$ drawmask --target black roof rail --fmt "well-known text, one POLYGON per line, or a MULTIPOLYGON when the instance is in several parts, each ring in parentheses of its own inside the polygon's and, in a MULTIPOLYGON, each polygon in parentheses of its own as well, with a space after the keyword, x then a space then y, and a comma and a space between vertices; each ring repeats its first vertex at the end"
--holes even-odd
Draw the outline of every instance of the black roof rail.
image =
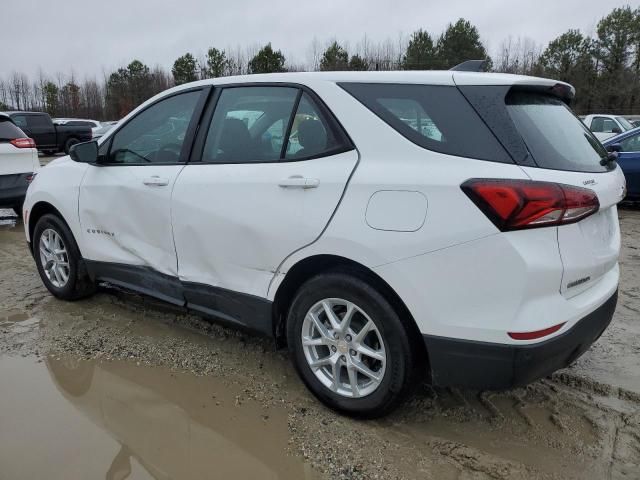
POLYGON ((469 60, 456 65, 448 70, 453 71, 478 72, 484 72, 487 65, 487 60, 469 60))

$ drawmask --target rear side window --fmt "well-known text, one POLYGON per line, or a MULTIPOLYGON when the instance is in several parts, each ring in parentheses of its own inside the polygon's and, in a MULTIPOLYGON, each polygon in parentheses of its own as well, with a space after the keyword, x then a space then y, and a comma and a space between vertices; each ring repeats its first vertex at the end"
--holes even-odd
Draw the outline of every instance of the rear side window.
POLYGON ((288 141, 285 158, 288 160, 296 160, 315 157, 329 154, 341 148, 342 144, 337 131, 324 115, 320 111, 320 110, 307 93, 303 93, 294 117, 288 141))
POLYGON ((7 118, 0 117, 0 142, 9 141, 18 138, 25 138, 26 136, 14 123, 7 118))
POLYGON ((606 172, 608 167, 600 165, 600 161, 608 156, 606 150, 585 126, 561 100, 555 97, 539 93, 522 91, 511 91, 506 98, 506 107, 509 115, 525 144, 529 153, 538 167, 559 170, 587 172, 606 172))
POLYGON ((392 84, 375 84, 343 83, 339 85, 352 95, 389 125, 409 140, 427 149, 450 155, 507 163, 514 163, 489 129, 456 87, 452 86, 392 84))
POLYGON ((640 132, 635 134, 628 137, 622 141, 620 143, 623 152, 636 152, 640 151, 640 132))
POLYGON ((204 149, 202 161, 212 163, 242 163, 279 161, 281 154, 286 128, 295 106, 298 95, 297 88, 281 87, 235 87, 222 89, 209 129, 204 149))

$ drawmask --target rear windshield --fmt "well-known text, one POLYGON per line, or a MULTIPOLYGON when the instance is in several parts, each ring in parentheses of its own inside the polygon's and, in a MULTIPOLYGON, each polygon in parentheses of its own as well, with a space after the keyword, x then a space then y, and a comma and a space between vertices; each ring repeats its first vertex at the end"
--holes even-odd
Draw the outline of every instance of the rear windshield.
POLYGON ((600 161, 607 156, 606 150, 587 128, 559 98, 539 93, 522 91, 511 91, 506 98, 506 108, 511 119, 526 145, 528 151, 538 167, 559 170, 587 172, 603 172, 608 170, 605 166, 600 165, 600 161))
POLYGON ((339 85, 389 125, 409 140, 426 149, 457 156, 508 163, 513 161, 489 129, 456 87, 451 86, 393 84, 342 83, 339 85))
POLYGON ((25 138, 26 136, 23 131, 19 128, 10 120, 8 118, 0 117, 0 141, 4 142, 12 140, 18 138, 25 138))

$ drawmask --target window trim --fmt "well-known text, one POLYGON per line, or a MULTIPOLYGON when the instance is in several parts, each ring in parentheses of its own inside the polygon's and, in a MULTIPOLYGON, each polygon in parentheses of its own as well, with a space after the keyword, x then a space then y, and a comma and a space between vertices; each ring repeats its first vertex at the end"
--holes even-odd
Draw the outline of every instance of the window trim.
MULTIPOLYGON (((213 85, 213 93, 210 97, 204 112, 200 128, 198 132, 187 164, 220 165, 274 164, 281 163, 289 163, 310 160, 332 156, 351 151, 357 148, 346 130, 337 117, 315 91, 306 85, 292 82, 237 82, 227 84, 213 85), (324 116, 334 132, 341 141, 342 145, 319 154, 287 160, 281 153, 279 160, 263 161, 231 162, 202 162, 202 156, 208 133, 221 93, 228 88, 241 88, 243 87, 275 87, 294 88, 299 90, 290 120, 294 118, 302 94, 307 93, 315 105, 320 110, 320 114, 324 116)), ((286 139, 283 143, 285 153, 288 144, 292 122, 291 120, 286 135, 286 139)))
POLYGON ((211 84, 179 90, 168 95, 162 96, 146 106, 125 122, 110 132, 105 141, 99 145, 99 148, 108 143, 106 154, 98 157, 98 162, 93 166, 107 167, 148 166, 158 166, 185 165, 188 161, 190 155, 194 144, 194 139, 203 116, 205 105, 210 95, 212 88, 211 84), (116 135, 134 119, 147 110, 152 107, 163 101, 181 94, 200 91, 200 96, 197 101, 193 113, 192 117, 185 133, 185 137, 181 151, 179 162, 163 163, 149 162, 119 163, 104 161, 100 161, 101 157, 108 159, 110 155, 113 140, 116 135))

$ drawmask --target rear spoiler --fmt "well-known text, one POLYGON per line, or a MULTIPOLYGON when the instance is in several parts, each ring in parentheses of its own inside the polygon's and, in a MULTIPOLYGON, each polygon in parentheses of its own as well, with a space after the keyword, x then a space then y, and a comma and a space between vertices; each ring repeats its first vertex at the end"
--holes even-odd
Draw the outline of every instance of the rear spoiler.
POLYGON ((487 70, 486 69, 488 62, 487 60, 468 60, 457 65, 449 69, 451 71, 479 72, 483 72, 487 70))

